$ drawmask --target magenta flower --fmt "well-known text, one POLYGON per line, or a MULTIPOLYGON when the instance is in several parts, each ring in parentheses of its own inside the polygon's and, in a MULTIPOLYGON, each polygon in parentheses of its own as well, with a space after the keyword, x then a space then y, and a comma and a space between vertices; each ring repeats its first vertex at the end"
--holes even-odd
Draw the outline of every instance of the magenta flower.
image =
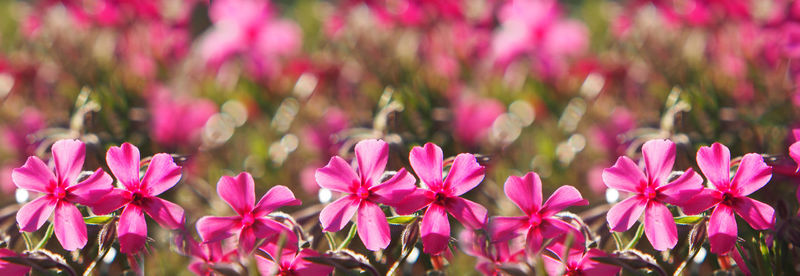
POLYGON ((644 211, 644 220, 645 234, 654 249, 661 251, 674 247, 677 242, 677 228, 671 213, 664 203, 667 203, 682 207, 692 196, 702 190, 702 178, 691 169, 687 169, 679 178, 667 184, 675 159, 675 144, 668 140, 652 140, 645 143, 642 147, 645 169, 644 173, 631 159, 622 155, 613 166, 603 171, 603 182, 610 188, 632 193, 633 195, 612 207, 607 213, 607 221, 613 231, 620 232, 630 229, 644 211))
POLYGON ((484 167, 478 164, 476 159, 472 154, 464 153, 457 155, 446 178, 442 181, 443 163, 443 154, 440 147, 429 142, 422 147, 414 147, 410 153, 410 164, 427 188, 417 190, 404 199, 404 203, 396 209, 399 214, 409 214, 428 206, 420 225, 421 236, 423 243, 423 252, 430 254, 439 254, 447 249, 450 236, 450 226, 447 216, 447 212, 469 228, 476 229, 483 228, 487 220, 487 212, 486 208, 474 202, 459 197, 475 187, 484 179, 484 167))
POLYGON ((374 251, 387 247, 390 242, 389 226, 385 216, 378 203, 396 207, 405 197, 416 189, 415 183, 416 179, 403 168, 390 179, 382 183, 379 182, 383 175, 388 159, 389 148, 387 143, 381 140, 362 140, 355 147, 355 154, 358 166, 358 173, 345 161, 337 156, 332 157, 326 166, 317 170, 315 175, 318 186, 346 194, 343 197, 325 207, 320 214, 320 221, 325 231, 334 232, 341 230, 357 211, 357 231, 360 238, 367 249, 374 251))
POLYGON ((315 251, 307 248, 297 252, 288 251, 284 250, 280 256, 280 260, 276 262, 275 259, 277 248, 273 247, 264 251, 271 257, 268 258, 260 254, 256 255, 256 260, 259 271, 261 275, 296 276, 306 276, 329 275, 333 272, 333 267, 312 262, 305 259, 307 257, 316 257, 321 255, 315 251))
POLYGON ((477 261, 474 268, 485 275, 497 276, 506 274, 502 268, 503 265, 516 264, 520 263, 525 258, 525 252, 523 242, 516 240, 501 242, 494 242, 488 243, 485 235, 476 235, 473 230, 465 229, 459 235, 458 239, 462 249, 466 254, 476 257, 477 261))
POLYGON ((551 276, 572 275, 615 276, 620 272, 621 267, 613 265, 601 263, 592 259, 596 257, 605 257, 609 255, 598 249, 592 248, 585 252, 578 250, 571 249, 568 255, 565 259, 563 255, 565 251, 562 244, 557 244, 547 248, 559 258, 554 258, 547 254, 542 254, 546 273, 551 276))
MULTIPOLYGON (((253 178, 248 172, 242 172, 237 177, 224 176, 219 179, 217 186, 217 194, 235 210, 238 216, 226 217, 205 216, 197 221, 197 230, 203 241, 207 243, 219 241, 238 233, 240 248, 246 253, 252 252, 256 245, 257 239, 268 238, 280 233, 294 233, 286 226, 268 217, 268 215, 279 207, 286 206, 300 205, 301 203, 287 187, 279 185, 271 188, 256 204, 253 178)), ((293 237, 296 245, 296 237, 292 235, 286 235, 291 240, 286 243, 291 245, 293 237)))
POLYGON ((799 172, 800 170, 800 141, 796 142, 794 142, 789 148, 789 154, 792 159, 797 163, 797 170, 796 168, 795 172, 799 172))
POLYGON ((45 194, 23 206, 17 213, 17 221, 22 231, 30 232, 38 230, 50 216, 55 213, 53 221, 55 234, 64 249, 71 251, 84 247, 87 242, 87 230, 81 213, 74 203, 92 206, 112 190, 112 178, 101 169, 97 169, 94 173, 83 181, 77 182, 80 173, 85 159, 85 146, 83 142, 76 140, 60 140, 52 145, 52 152, 55 170, 51 170, 42 160, 34 156, 29 157, 22 167, 14 169, 12 173, 13 182, 20 188, 45 194))
POLYGON ((548 200, 542 206, 542 185, 539 175, 534 172, 530 172, 523 177, 509 176, 504 185, 504 192, 525 214, 525 216, 511 217, 494 217, 490 222, 490 232, 495 242, 502 242, 514 238, 521 231, 526 231, 528 248, 531 252, 537 252, 541 249, 544 239, 551 239, 571 231, 576 240, 576 245, 584 245, 583 236, 580 231, 568 223, 561 220, 554 215, 569 206, 582 205, 588 205, 588 201, 583 199, 579 191, 573 187, 568 185, 562 186, 556 190, 548 200))
MULTIPOLYGON (((8 276, 23 276, 28 275, 31 269, 30 267, 9 262, 0 259, 0 274, 8 276)), ((5 248, 0 248, 0 257, 15 257, 19 255, 15 252, 5 248)))
POLYGON ((216 105, 208 99, 197 99, 185 96, 183 97, 173 97, 168 89, 163 87, 155 87, 152 91, 149 100, 149 109, 152 115, 151 128, 150 132, 154 140, 159 144, 163 146, 173 147, 181 145, 191 145, 197 143, 200 137, 201 131, 210 117, 217 111, 216 105), (176 118, 182 118, 177 121, 176 118))
POLYGON ((759 154, 751 153, 744 155, 734 177, 730 178, 730 153, 728 147, 715 142, 711 147, 701 147, 697 154, 697 163, 701 170, 713 187, 704 189, 690 200, 684 207, 684 211, 688 214, 697 214, 715 206, 708 224, 708 235, 712 253, 723 254, 732 250, 735 244, 738 234, 734 212, 744 219, 752 227, 757 230, 769 229, 773 227, 775 219, 774 210, 771 206, 747 197, 768 183, 771 177, 771 167, 767 165, 759 154))
POLYGON ((211 276, 215 275, 213 267, 214 265, 228 263, 235 259, 236 255, 236 250, 231 250, 225 253, 221 242, 205 243, 200 243, 191 238, 188 239, 189 252, 192 257, 192 260, 188 267, 189 270, 197 275, 211 276))
POLYGON ((456 139, 468 146, 473 146, 487 136, 490 128, 494 122, 504 111, 503 105, 495 99, 488 99, 472 96, 466 93, 454 104, 454 118, 453 125, 454 135, 456 139))
POLYGON ((160 153, 153 156, 143 177, 139 178, 140 164, 140 154, 138 148, 128 143, 124 143, 119 147, 111 147, 108 151, 106 157, 107 164, 118 181, 122 184, 123 188, 115 188, 92 208, 96 214, 106 214, 124 207, 117 226, 121 253, 137 253, 144 246, 147 235, 147 227, 144 215, 146 213, 164 228, 175 229, 183 227, 184 223, 184 212, 183 208, 171 202, 155 197, 173 187, 181 179, 181 167, 176 165, 170 155, 165 153, 160 153))

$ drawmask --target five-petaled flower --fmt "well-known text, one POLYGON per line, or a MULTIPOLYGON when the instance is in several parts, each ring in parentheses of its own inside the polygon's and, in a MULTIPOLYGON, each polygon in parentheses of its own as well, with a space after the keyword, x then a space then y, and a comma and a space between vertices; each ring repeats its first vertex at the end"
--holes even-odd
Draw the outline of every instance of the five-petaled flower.
POLYGON ((483 228, 487 220, 487 212, 486 208, 474 202, 459 197, 476 187, 484 179, 484 167, 480 165, 472 154, 464 153, 457 155, 447 176, 443 182, 443 154, 440 147, 430 142, 421 147, 415 147, 411 150, 409 158, 411 166, 427 188, 418 189, 407 197, 402 205, 397 207, 398 214, 409 214, 428 206, 420 225, 420 231, 423 244, 423 252, 431 254, 439 254, 447 249, 450 236, 450 226, 447 216, 447 212, 466 226, 473 229, 483 228))
POLYGON ((541 249, 544 239, 550 239, 571 232, 576 240, 575 244, 582 246, 584 242, 584 238, 580 231, 568 223, 561 220, 554 215, 569 206, 582 205, 588 205, 588 201, 583 199, 579 191, 572 186, 566 185, 557 189, 542 206, 542 185, 539 175, 534 172, 530 172, 523 177, 509 176, 504 185, 504 192, 525 214, 525 216, 511 217, 495 217, 490 220, 489 227, 494 242, 503 242, 513 238, 522 230, 527 232, 528 251, 536 253, 541 249))
POLYGON ((273 237, 282 233, 287 234, 287 245, 296 245, 296 238, 287 226, 268 217, 270 213, 282 206, 300 205, 301 201, 296 199, 293 194, 287 187, 279 185, 273 187, 255 204, 255 186, 253 177, 248 172, 242 172, 237 177, 224 176, 219 179, 217 186, 217 192, 221 198, 233 208, 238 216, 226 217, 204 216, 197 223, 197 230, 203 241, 207 243, 219 241, 238 233, 240 249, 245 253, 250 253, 256 247, 257 239, 273 237))
POLYGON ((652 140, 645 143, 642 147, 645 169, 644 173, 631 159, 622 155, 613 166, 604 170, 602 176, 604 183, 610 188, 632 193, 633 195, 617 204, 608 211, 607 220, 613 231, 621 232, 630 229, 644 211, 644 220, 645 234, 654 249, 661 251, 674 247, 677 242, 677 228, 671 212, 664 204, 667 203, 683 207, 692 196, 702 190, 702 178, 690 168, 685 171, 679 178, 671 182, 667 182, 672 170, 675 159, 675 144, 668 140, 652 140))
POLYGON ((108 151, 106 157, 107 164, 118 182, 122 184, 123 188, 115 188, 92 207, 93 211, 98 214, 106 214, 123 207, 117 227, 121 253, 136 253, 143 248, 147 235, 147 227, 144 215, 146 213, 163 227, 171 229, 181 228, 184 224, 184 209, 178 205, 160 198, 155 197, 177 184, 181 177, 181 167, 176 165, 170 155, 165 153, 159 153, 153 156, 144 175, 140 179, 140 154, 138 148, 128 143, 124 143, 119 147, 111 147, 108 151))
POLYGON ((737 224, 735 219, 734 212, 741 217, 756 230, 771 229, 774 225, 775 217, 773 208, 767 204, 746 197, 767 184, 771 178, 771 167, 767 165, 759 154, 750 153, 743 156, 735 175, 730 179, 730 153, 728 147, 715 142, 711 147, 701 147, 697 154, 697 163, 701 170, 713 187, 704 189, 690 200, 683 209, 688 214, 697 214, 715 206, 710 218, 707 231, 712 253, 723 254, 733 250, 737 237, 737 224))
POLYGON ((404 169, 399 170, 392 178, 384 182, 380 182, 387 164, 389 147, 387 143, 381 140, 365 140, 359 142, 355 147, 355 154, 358 166, 358 173, 352 169, 348 163, 338 156, 333 156, 326 166, 317 170, 315 176, 319 186, 338 192, 345 193, 346 195, 325 207, 320 214, 320 221, 325 231, 334 232, 341 230, 357 211, 357 233, 366 248, 373 251, 387 247, 391 240, 389 226, 385 215, 377 203, 398 207, 404 197, 416 189, 415 183, 416 179, 404 169))
POLYGON ((42 160, 35 156, 30 156, 22 167, 14 169, 12 173, 12 179, 17 187, 45 194, 20 208, 16 215, 17 221, 22 231, 31 232, 39 229, 50 216, 55 213, 53 221, 56 236, 64 249, 71 251, 84 247, 87 242, 87 230, 81 213, 74 203, 92 206, 100 199, 112 190, 112 178, 101 169, 97 169, 93 174, 81 182, 77 182, 85 159, 85 146, 83 142, 76 140, 60 140, 53 144, 52 151, 55 170, 51 170, 42 160))

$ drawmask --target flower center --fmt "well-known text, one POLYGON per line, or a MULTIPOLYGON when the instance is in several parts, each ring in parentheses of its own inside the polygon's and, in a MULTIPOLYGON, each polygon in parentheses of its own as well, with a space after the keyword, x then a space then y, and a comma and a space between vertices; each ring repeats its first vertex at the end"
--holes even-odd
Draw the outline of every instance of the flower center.
POLYGON ((243 214, 241 222, 243 226, 244 227, 248 227, 252 225, 255 221, 255 219, 252 213, 248 213, 244 215, 243 214))
POLYGON ((57 186, 54 190, 52 195, 58 199, 62 199, 66 196, 67 192, 65 190, 62 186, 57 186))
POLYGON ((653 199, 657 196, 657 192, 653 187, 649 186, 648 186, 644 189, 643 194, 647 199, 653 199))
POLYGON ((537 227, 541 224, 542 220, 540 216, 537 214, 531 215, 528 222, 531 227, 537 227))
POLYGON ((735 198, 735 196, 729 192, 724 192, 722 198, 722 202, 727 205, 731 206, 733 205, 733 201, 735 198))
POLYGON ((436 192, 435 197, 435 201, 440 203, 444 203, 444 201, 449 197, 444 193, 440 192, 436 192))
POLYGON ((355 195, 361 199, 366 199, 369 197, 370 193, 370 192, 366 187, 363 186, 359 187, 355 195))
POLYGON ((139 205, 141 205, 146 197, 141 191, 137 191, 131 194, 131 201, 139 205))
POLYGON ((564 275, 567 276, 583 276, 584 274, 583 272, 574 268, 567 268, 567 270, 564 275))

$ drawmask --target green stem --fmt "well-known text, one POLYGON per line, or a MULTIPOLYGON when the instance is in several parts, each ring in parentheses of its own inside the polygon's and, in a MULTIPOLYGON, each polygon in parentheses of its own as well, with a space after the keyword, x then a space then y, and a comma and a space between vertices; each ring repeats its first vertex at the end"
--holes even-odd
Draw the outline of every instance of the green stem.
POLYGON ((625 249, 629 249, 635 247, 635 246, 638 242, 642 236, 642 235, 644 232, 644 227, 643 223, 640 222, 636 233, 632 240, 631 240, 625 248, 625 249))
POLYGON ((329 244, 329 248, 332 250, 333 250, 338 247, 336 245, 335 239, 332 232, 329 232, 325 231, 325 236, 329 244))
POLYGON ((611 233, 614 239, 617 250, 622 250, 624 244, 618 232, 612 231, 611 232, 611 233))
POLYGON ((54 231, 54 224, 52 223, 50 223, 46 231, 44 236, 36 246, 35 249, 40 249, 46 245, 50 238, 51 238, 54 231))
POLYGON ((33 244, 27 232, 21 232, 21 234, 26 245, 26 249, 29 250, 30 250, 33 248, 33 244))
POLYGON ((346 248, 353 239, 355 236, 357 232, 357 227, 355 223, 352 223, 348 234, 345 240, 341 243, 337 249, 340 250, 346 248))

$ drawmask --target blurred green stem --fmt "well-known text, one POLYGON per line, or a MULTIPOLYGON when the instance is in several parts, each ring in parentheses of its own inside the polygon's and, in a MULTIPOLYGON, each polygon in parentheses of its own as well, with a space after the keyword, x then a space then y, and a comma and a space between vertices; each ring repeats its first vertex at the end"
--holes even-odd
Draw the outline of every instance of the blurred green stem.
POLYGON ((26 245, 26 249, 29 250, 30 250, 33 248, 33 244, 28 234, 29 233, 22 231, 24 232, 21 232, 23 239, 26 245))
POLYGON ((611 232, 611 233, 614 239, 617 250, 622 250, 623 248, 623 244, 624 244, 618 232, 612 231, 611 232))
POLYGON ((335 239, 332 232, 329 232, 325 231, 325 236, 329 244, 329 248, 332 250, 336 249, 337 248, 336 244, 335 239))
POLYGON ((351 223, 351 227, 347 236, 345 240, 339 245, 337 249, 340 250, 346 248, 353 239, 355 236, 357 232, 357 227, 355 223, 351 223))
POLYGON ((46 245, 49 240, 52 236, 54 229, 54 224, 52 223, 50 223, 46 231, 44 236, 36 246, 34 249, 40 249, 46 245))
POLYGON ((625 248, 626 249, 630 249, 636 246, 636 245, 642 236, 642 235, 644 232, 644 224, 640 222, 636 233, 632 240, 629 242, 625 248))

